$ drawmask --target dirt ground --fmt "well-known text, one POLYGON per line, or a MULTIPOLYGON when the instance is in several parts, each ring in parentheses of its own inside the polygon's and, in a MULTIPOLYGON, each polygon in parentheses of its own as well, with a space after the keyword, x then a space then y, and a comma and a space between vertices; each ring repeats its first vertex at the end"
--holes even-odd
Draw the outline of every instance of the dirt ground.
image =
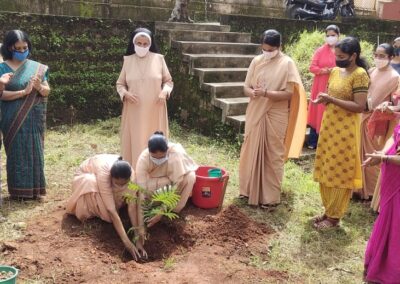
POLYGON ((232 205, 219 212, 212 210, 204 210, 189 206, 183 212, 181 218, 172 222, 163 221, 150 230, 146 248, 150 258, 146 261, 136 262, 125 252, 122 244, 111 225, 96 219, 81 224, 75 217, 66 215, 63 204, 59 204, 55 210, 47 215, 38 217, 30 221, 26 230, 25 237, 14 242, 8 242, 2 245, 1 252, 9 264, 18 267, 21 271, 20 279, 38 279, 51 283, 153 283, 157 281, 161 283, 268 283, 285 282, 289 275, 278 271, 268 271, 257 268, 251 261, 253 255, 263 256, 262 261, 268 261, 268 242, 273 230, 248 218, 238 207, 232 205))

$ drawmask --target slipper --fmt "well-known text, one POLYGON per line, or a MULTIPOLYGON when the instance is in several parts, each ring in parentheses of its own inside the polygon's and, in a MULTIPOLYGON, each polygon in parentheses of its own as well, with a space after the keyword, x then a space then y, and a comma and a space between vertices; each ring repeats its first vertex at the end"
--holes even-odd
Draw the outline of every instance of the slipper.
POLYGON ((324 213, 323 215, 319 215, 315 216, 312 218, 311 219, 311 220, 314 224, 324 221, 327 217, 324 213))
POLYGON ((336 227, 339 227, 339 220, 335 221, 331 220, 328 218, 326 218, 326 219, 318 223, 316 223, 312 226, 316 229, 319 230, 323 230, 336 227))
POLYGON ((265 209, 269 209, 277 207, 279 205, 278 203, 276 204, 262 204, 261 203, 260 208, 265 209))

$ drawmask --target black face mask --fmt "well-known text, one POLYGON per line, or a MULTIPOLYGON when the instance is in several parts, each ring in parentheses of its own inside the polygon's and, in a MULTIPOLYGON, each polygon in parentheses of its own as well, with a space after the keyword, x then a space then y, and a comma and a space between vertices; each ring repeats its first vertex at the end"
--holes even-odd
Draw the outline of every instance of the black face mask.
POLYGON ((350 64, 351 63, 349 59, 344 59, 346 60, 336 60, 336 66, 342 68, 347 68, 350 64))
POLYGON ((394 47, 394 52, 395 56, 400 56, 400 47, 396 47, 395 49, 394 47))

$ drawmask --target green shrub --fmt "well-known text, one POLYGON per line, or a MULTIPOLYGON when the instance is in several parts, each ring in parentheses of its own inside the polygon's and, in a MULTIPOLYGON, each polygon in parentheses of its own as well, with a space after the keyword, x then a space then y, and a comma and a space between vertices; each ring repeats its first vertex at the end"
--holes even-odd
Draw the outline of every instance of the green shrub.
MULTIPOLYGON (((285 49, 285 53, 291 57, 295 62, 299 70, 305 88, 308 93, 311 89, 314 76, 309 70, 309 67, 314 53, 317 48, 321 46, 324 42, 325 33, 321 31, 314 31, 312 32, 304 31, 299 35, 298 39, 289 44, 285 49)), ((362 57, 366 58, 366 59, 371 66, 373 56, 374 46, 370 43, 365 41, 361 41, 362 57)), ((341 35, 341 39, 345 37, 345 35, 341 35)))

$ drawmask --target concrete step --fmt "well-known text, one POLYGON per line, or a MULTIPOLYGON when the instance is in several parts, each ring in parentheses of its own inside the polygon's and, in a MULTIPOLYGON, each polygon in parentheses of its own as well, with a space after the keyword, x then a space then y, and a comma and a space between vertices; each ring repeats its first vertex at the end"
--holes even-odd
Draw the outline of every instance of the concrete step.
POLYGON ((247 43, 251 43, 251 34, 247 33, 231 32, 207 31, 187 30, 172 30, 164 28, 160 28, 156 30, 156 35, 161 37, 169 43, 173 40, 188 41, 215 42, 226 42, 247 43))
POLYGON ((230 54, 183 54, 183 61, 188 62, 191 70, 194 68, 247 68, 250 64, 255 55, 230 54))
POLYGON ((201 83, 224 82, 233 82, 244 81, 247 73, 248 68, 196 68, 193 70, 195 75, 199 76, 200 82, 201 83))
POLYGON ((229 32, 230 30, 230 26, 226 25, 222 25, 219 23, 189 23, 167 22, 156 22, 155 25, 156 30, 159 29, 181 30, 185 30, 206 31, 210 31, 229 32))
POLYGON ((213 54, 238 54, 255 55, 260 53, 260 44, 244 43, 237 43, 215 42, 208 42, 186 41, 172 41, 172 47, 179 49, 183 52, 181 53, 202 54, 206 53, 213 54))
POLYGON ((246 109, 250 99, 247 97, 241 97, 237 98, 217 98, 213 100, 213 104, 217 107, 222 109, 222 121, 225 122, 227 116, 231 116, 240 115, 244 114, 246 111, 246 109))
POLYGON ((244 132, 245 122, 245 114, 240 114, 242 115, 237 115, 227 116, 225 120, 226 123, 236 129, 239 133, 243 133, 244 132))
POLYGON ((244 97, 243 92, 244 82, 223 82, 219 83, 204 83, 201 85, 201 89, 210 93, 211 93, 212 97, 215 98, 233 98, 244 97))

